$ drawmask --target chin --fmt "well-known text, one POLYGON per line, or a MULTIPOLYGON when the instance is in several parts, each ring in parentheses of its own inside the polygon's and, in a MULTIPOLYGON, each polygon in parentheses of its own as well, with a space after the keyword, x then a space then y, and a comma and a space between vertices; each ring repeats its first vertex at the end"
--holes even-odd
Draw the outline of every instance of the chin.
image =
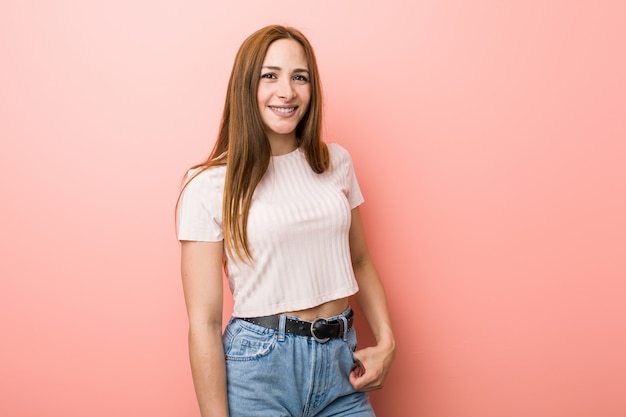
POLYGON ((286 128, 274 129, 270 128, 268 133, 278 135, 290 135, 294 133, 296 129, 295 127, 291 128, 286 128))

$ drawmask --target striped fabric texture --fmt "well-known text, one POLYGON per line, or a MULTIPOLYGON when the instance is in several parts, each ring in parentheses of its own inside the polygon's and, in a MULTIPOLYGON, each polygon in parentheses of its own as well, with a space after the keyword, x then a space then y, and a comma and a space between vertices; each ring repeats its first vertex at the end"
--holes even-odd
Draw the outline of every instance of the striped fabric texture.
MULTIPOLYGON (((234 317, 250 317, 274 314, 314 307, 322 303, 354 294, 358 289, 351 265, 348 238, 352 209, 361 204, 363 200, 349 153, 338 144, 329 144, 331 168, 320 175, 311 170, 302 150, 298 149, 288 154, 272 157, 267 172, 255 191, 248 220, 248 238, 253 260, 246 264, 237 259, 227 259, 228 277, 234 300, 234 317)), ((178 238, 182 241, 223 241, 221 213, 225 167, 213 167, 194 178, 184 191, 180 204, 178 238)))

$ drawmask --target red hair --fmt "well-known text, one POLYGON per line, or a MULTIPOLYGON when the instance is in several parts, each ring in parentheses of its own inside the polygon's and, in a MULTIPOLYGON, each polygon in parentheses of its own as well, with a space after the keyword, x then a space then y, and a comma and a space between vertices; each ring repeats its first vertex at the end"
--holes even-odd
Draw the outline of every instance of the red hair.
POLYGON ((278 39, 292 39, 302 46, 308 64, 311 95, 309 108, 295 129, 299 147, 304 151, 307 160, 313 172, 322 173, 330 167, 329 153, 326 144, 321 141, 322 117, 322 95, 318 68, 313 49, 307 38, 297 29, 276 25, 272 25, 261 29, 249 36, 242 44, 236 56, 230 78, 217 141, 208 159, 192 168, 200 168, 187 183, 204 170, 217 165, 227 165, 222 208, 224 237, 226 249, 230 255, 236 254, 241 260, 252 259, 248 244, 247 233, 247 221, 253 194, 255 190, 268 168, 271 154, 271 149, 261 118, 256 96, 263 61, 270 45, 278 39))

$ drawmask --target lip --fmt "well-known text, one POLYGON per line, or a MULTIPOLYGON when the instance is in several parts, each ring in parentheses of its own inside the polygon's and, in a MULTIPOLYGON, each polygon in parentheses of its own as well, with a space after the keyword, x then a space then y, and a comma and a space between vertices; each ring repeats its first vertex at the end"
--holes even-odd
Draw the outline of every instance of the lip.
POLYGON ((288 118, 292 117, 297 114, 297 109, 298 111, 299 106, 295 105, 269 105, 267 106, 272 112, 272 113, 281 118, 288 118), (287 112, 279 110, 277 109, 293 109, 293 111, 287 111, 287 112))

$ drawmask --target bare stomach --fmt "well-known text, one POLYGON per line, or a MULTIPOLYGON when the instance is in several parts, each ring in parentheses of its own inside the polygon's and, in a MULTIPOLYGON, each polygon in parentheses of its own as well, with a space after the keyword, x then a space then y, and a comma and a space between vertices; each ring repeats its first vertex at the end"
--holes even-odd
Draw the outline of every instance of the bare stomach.
POLYGON ((312 321, 318 318, 327 318, 339 315, 345 311, 348 306, 348 297, 327 302, 312 308, 297 311, 285 312, 284 314, 297 317, 303 320, 312 321))

